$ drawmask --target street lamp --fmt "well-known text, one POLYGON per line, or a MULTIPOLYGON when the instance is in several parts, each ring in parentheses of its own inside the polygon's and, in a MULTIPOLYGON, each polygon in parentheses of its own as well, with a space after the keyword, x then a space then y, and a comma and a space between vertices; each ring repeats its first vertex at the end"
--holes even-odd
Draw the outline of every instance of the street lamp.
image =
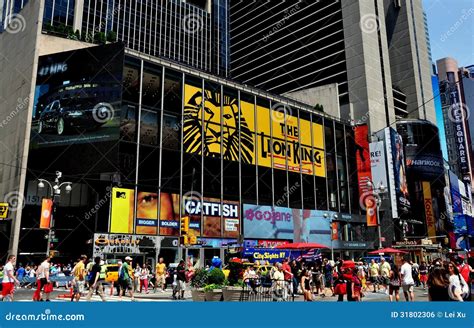
MULTIPOLYGON (((332 225, 334 221, 338 219, 338 215, 336 214, 334 214, 333 217, 334 218, 330 220, 331 232, 330 236, 331 240, 331 258, 333 262, 334 260, 334 251, 333 247, 332 230, 332 225)), ((326 213, 324 213, 323 216, 326 219, 330 216, 326 213)))
POLYGON ((367 183, 371 188, 375 199, 375 202, 377 214, 377 218, 378 236, 379 249, 383 248, 382 247, 382 242, 381 237, 382 239, 381 230, 380 209, 382 201, 381 196, 382 195, 387 191, 385 186, 384 186, 382 182, 380 182, 378 187, 375 187, 374 183, 370 180, 368 180, 367 183))
POLYGON ((38 179, 38 188, 43 189, 47 183, 49 190, 49 194, 51 194, 52 200, 52 212, 51 217, 50 228, 48 234, 48 241, 47 245, 46 256, 49 256, 50 250, 50 246, 53 234, 52 228, 54 227, 54 219, 56 211, 55 201, 55 197, 59 197, 61 193, 61 187, 65 185, 65 190, 68 194, 72 189, 72 182, 59 182, 62 176, 62 172, 56 170, 56 177, 54 182, 50 182, 44 179, 38 179))

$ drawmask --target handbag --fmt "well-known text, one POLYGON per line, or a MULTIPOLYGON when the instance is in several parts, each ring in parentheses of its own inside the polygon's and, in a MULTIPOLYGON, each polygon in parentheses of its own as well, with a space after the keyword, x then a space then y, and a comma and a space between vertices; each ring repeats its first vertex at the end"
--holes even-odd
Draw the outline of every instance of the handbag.
POLYGON ((336 284, 334 290, 334 294, 337 295, 345 295, 347 292, 347 285, 345 281, 339 280, 336 284))
POLYGON ((43 289, 45 294, 46 293, 51 293, 53 290, 53 284, 51 283, 47 283, 47 285, 46 283, 43 289))

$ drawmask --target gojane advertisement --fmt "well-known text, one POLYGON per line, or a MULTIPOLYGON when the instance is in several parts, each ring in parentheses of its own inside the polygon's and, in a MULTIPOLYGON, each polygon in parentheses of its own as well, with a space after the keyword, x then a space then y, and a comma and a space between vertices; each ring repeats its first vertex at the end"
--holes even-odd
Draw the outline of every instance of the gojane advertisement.
POLYGON ((329 246, 331 243, 331 231, 330 222, 331 212, 312 210, 306 210, 267 206, 262 206, 247 204, 243 204, 244 218, 244 235, 246 238, 259 239, 269 239, 292 240, 296 242, 317 242, 329 246), (324 218, 324 214, 328 214, 328 218, 324 218))
POLYGON ((240 234, 240 203, 237 201, 227 201, 225 200, 221 203, 220 199, 208 198, 202 198, 202 202, 200 199, 191 197, 183 197, 183 215, 188 215, 190 219, 190 229, 194 230, 196 236, 200 236, 201 216, 202 214, 202 237, 211 237, 238 238, 240 234))
POLYGON ((58 53, 39 57, 32 120, 31 143, 31 149, 48 146, 60 146, 75 143, 86 143, 119 139, 120 112, 119 110, 121 101, 124 48, 120 43, 114 45, 93 47, 86 50, 77 50, 58 53))
POLYGON ((258 165, 266 167, 304 173, 321 177, 325 177, 325 163, 323 129, 322 125, 304 120, 300 120, 296 117, 289 115, 279 121, 271 118, 281 116, 281 112, 272 116, 273 110, 260 106, 256 107, 252 104, 242 101, 240 112, 237 99, 224 95, 221 111, 221 96, 219 92, 204 89, 204 96, 201 88, 190 85, 185 85, 184 108, 183 142, 185 152, 190 153, 203 154, 211 157, 222 156, 224 160, 239 161, 239 129, 240 137, 241 161, 246 164, 255 164, 258 157, 258 165), (300 134, 300 129, 309 133, 300 134), (205 134, 202 138, 203 130, 205 134))

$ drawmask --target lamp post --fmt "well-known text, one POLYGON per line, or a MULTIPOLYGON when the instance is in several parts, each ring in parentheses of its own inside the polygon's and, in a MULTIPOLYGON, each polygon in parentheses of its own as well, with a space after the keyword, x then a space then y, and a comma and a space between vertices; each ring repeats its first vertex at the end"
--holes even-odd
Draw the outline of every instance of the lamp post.
POLYGON ((50 246, 53 234, 52 228, 54 227, 54 219, 56 212, 55 198, 60 196, 61 192, 61 187, 66 184, 65 190, 68 194, 72 189, 72 182, 65 182, 59 183, 62 176, 62 172, 56 170, 56 177, 54 182, 50 182, 44 179, 38 179, 38 188, 43 189, 47 183, 52 199, 52 212, 51 217, 50 228, 48 232, 46 256, 49 256, 50 250, 50 246))
MULTIPOLYGON (((333 217, 334 218, 330 220, 331 232, 330 236, 331 240, 331 260, 334 261, 334 251, 333 246, 332 229, 332 225, 334 221, 338 219, 338 215, 336 214, 334 214, 333 217)), ((326 219, 330 216, 326 213, 324 213, 323 216, 326 219)))
POLYGON ((382 239, 381 228, 380 209, 382 201, 381 195, 382 195, 386 192, 386 188, 381 181, 378 187, 376 187, 372 181, 368 180, 367 183, 371 188, 375 199, 376 210, 377 216, 378 239, 379 249, 383 248, 382 246, 382 242, 381 237, 382 239))

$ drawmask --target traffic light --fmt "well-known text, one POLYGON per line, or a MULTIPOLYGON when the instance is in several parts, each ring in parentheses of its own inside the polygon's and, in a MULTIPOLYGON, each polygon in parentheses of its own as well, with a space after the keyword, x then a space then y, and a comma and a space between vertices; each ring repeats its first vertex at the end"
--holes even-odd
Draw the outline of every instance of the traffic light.
POLYGON ((189 217, 187 216, 180 218, 180 229, 181 235, 187 235, 189 230, 189 217))
POLYGON ((197 244, 197 237, 195 235, 191 235, 190 237, 189 235, 189 242, 192 246, 193 245, 197 244))
POLYGON ((187 245, 189 244, 188 237, 189 236, 183 235, 185 236, 181 236, 180 239, 180 245, 187 245))

